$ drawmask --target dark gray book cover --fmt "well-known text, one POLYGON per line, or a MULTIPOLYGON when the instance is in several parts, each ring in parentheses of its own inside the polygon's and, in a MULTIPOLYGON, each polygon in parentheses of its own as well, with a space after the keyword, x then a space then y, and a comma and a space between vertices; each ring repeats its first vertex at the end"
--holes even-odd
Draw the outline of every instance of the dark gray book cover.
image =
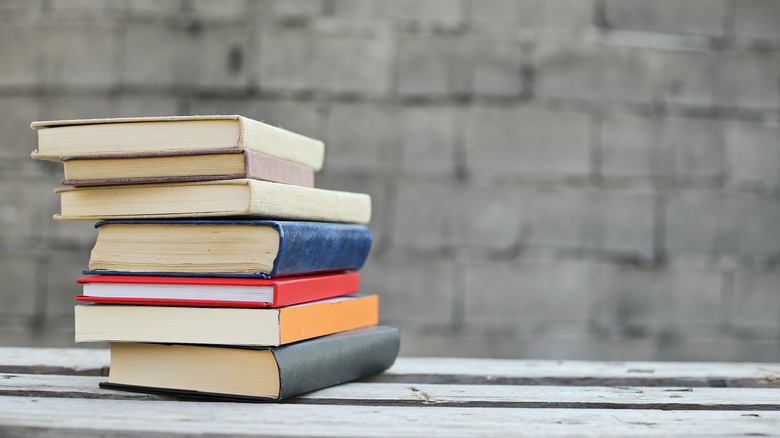
MULTIPOLYGON (((257 397, 142 386, 105 382, 99 383, 102 388, 188 397, 224 399, 242 401, 270 401, 279 400, 358 379, 364 377, 379 373, 387 369, 394 363, 400 349, 400 331, 396 328, 384 326, 371 326, 312 339, 278 347, 254 348, 258 350, 270 350, 277 361, 280 385, 278 398, 257 397)), ((210 348, 231 348, 229 347, 206 347, 210 348)))

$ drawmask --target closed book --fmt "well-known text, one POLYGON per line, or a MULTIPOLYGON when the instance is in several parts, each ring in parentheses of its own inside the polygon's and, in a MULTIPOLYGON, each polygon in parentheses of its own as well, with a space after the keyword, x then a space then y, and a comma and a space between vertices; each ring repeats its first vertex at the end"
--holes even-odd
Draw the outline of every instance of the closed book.
POLYGON ((214 181, 80 187, 62 187, 54 190, 60 194, 61 212, 54 219, 89 220, 132 218, 240 217, 271 219, 335 222, 368 224, 371 214, 371 197, 366 194, 320 189, 248 179, 214 181))
POLYGON ((206 181, 228 179, 254 179, 310 187, 314 187, 314 171, 311 167, 244 149, 225 149, 225 150, 161 152, 67 156, 62 157, 65 179, 61 180, 63 185, 82 186, 128 184, 141 184, 171 182, 206 181))
POLYGON ((30 127, 37 130, 38 148, 32 154, 32 158, 57 161, 61 156, 190 150, 229 149, 244 148, 282 159, 302 164, 317 170, 321 169, 324 158, 324 143, 320 141, 238 115, 205 115, 193 116, 114 118, 49 121, 33 122, 30 127))
POLYGON ((378 295, 349 295, 341 297, 278 308, 193 307, 95 304, 81 304, 75 306, 75 342, 107 341, 265 346, 276 346, 375 324, 378 320, 378 295))
POLYGON ((84 274, 111 274, 207 276, 240 276, 264 278, 360 269, 368 257, 372 240, 370 229, 363 225, 316 222, 243 220, 193 220, 118 220, 97 222, 98 236, 90 255, 89 268, 84 274))
POLYGON ((372 326, 283 346, 256 349, 204 346, 125 343, 111 343, 111 359, 108 381, 100 384, 103 388, 173 395, 228 399, 242 401, 268 401, 279 400, 379 373, 390 367, 398 355, 401 335, 397 329, 383 326, 372 326))
POLYGON ((98 275, 79 278, 77 282, 83 285, 83 294, 75 297, 79 301, 112 304, 126 304, 172 306, 230 307, 280 307, 341 296, 358 292, 359 276, 357 272, 340 273, 289 277, 270 279, 207 277, 185 277, 98 275))

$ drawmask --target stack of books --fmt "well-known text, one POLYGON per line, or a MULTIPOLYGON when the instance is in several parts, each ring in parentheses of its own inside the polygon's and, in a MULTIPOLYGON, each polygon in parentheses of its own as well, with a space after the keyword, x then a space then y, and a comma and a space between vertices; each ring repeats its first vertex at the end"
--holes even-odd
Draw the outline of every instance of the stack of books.
POLYGON ((101 387, 137 391, 252 400, 276 400, 378 373, 391 366, 398 353, 401 338, 397 329, 378 325, 378 296, 360 294, 358 272, 369 255, 371 202, 369 195, 314 188, 314 173, 323 166, 324 143, 240 116, 185 117, 79 120, 32 123, 38 134, 38 148, 32 158, 63 162, 65 178, 59 192, 62 210, 54 218, 96 221, 97 239, 82 278, 83 291, 75 308, 76 342, 109 341, 112 350, 109 379, 101 387))

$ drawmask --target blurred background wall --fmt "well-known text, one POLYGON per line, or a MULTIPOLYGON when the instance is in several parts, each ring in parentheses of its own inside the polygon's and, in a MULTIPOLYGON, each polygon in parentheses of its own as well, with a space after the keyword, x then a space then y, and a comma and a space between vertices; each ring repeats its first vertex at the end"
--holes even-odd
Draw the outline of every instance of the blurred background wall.
POLYGON ((28 124, 35 120, 154 115, 241 114, 326 141, 326 164, 315 183, 321 187, 372 194, 374 247, 362 274, 362 291, 380 293, 381 322, 402 328, 402 354, 533 358, 780 361, 780 1, 769 0, 519 0, 121 1, 1 0, 0 13, 0 345, 73 346, 72 310, 79 272, 86 266, 96 233, 91 223, 53 221, 62 166, 29 159, 37 139, 28 124))

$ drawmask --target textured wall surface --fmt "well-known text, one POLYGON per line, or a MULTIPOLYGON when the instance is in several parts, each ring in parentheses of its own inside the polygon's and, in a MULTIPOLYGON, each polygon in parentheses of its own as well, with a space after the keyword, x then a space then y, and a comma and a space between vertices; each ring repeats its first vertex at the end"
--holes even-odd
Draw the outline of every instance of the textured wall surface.
POLYGON ((54 222, 61 165, 30 160, 37 139, 28 126, 32 120, 123 116, 220 113, 241 114, 326 141, 326 162, 315 183, 320 187, 371 193, 374 205, 372 254, 362 273, 362 291, 380 293, 381 321, 403 329, 403 354, 545 358, 780 361, 780 0, 513 0, 129 1, 1 0, 0 17, 0 345, 72 346, 72 297, 80 291, 74 281, 86 265, 96 233, 89 222, 54 222))

